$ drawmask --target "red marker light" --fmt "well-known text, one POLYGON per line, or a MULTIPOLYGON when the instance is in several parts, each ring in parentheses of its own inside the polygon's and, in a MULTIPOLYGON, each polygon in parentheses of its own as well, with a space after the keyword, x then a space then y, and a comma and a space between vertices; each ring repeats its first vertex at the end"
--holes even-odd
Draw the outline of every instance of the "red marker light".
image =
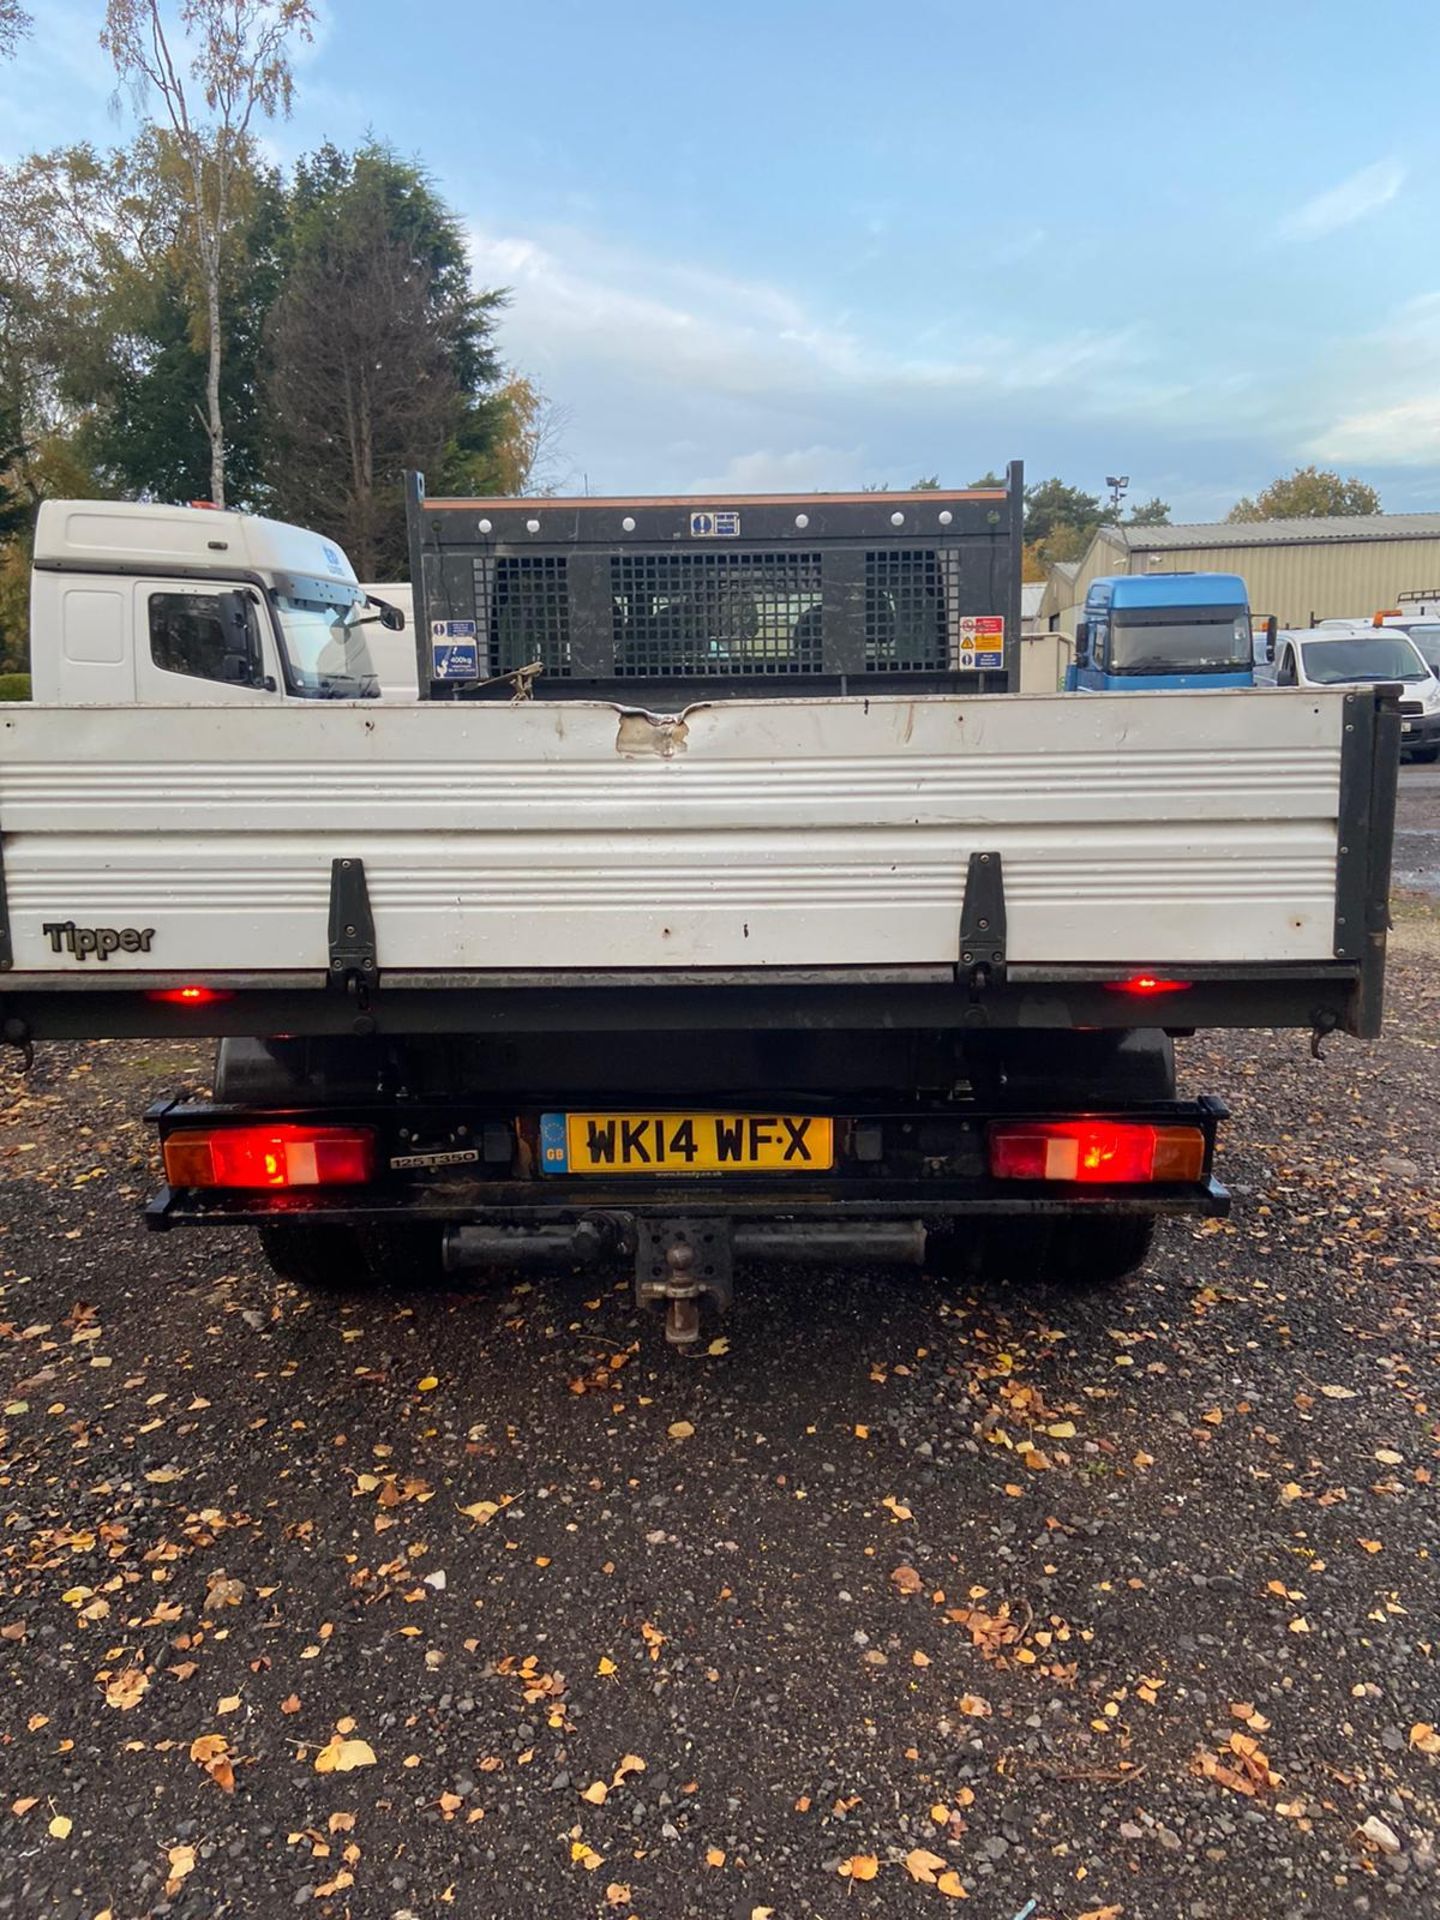
POLYGON ((999 1123, 990 1128, 990 1171, 995 1178, 1087 1184, 1130 1184, 1197 1180, 1203 1173, 1205 1150, 1204 1130, 1193 1126, 1158 1127, 1149 1124, 1096 1120, 999 1123))
POLYGON ((372 1178, 376 1159, 374 1129, 359 1127, 312 1127, 278 1124, 175 1131, 165 1139, 163 1148, 166 1178, 173 1187, 265 1189, 361 1184, 372 1178))
POLYGON ((187 985, 182 987, 152 990, 146 995, 150 1000, 162 1003, 182 1004, 196 1006, 231 1000, 235 996, 230 992, 201 985, 187 985))
POLYGON ((1187 990, 1193 985, 1190 981, 1174 980, 1148 974, 1140 974, 1123 981, 1105 983, 1108 991, 1122 992, 1140 996, 1164 994, 1187 990))

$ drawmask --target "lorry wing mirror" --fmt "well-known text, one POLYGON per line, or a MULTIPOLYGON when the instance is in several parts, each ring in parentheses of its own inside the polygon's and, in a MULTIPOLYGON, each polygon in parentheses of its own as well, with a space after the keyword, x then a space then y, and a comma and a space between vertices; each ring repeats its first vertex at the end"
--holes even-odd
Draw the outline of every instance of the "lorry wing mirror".
POLYGON ((254 603, 249 591, 239 589, 224 591, 218 596, 224 648, 223 677, 236 685, 261 686, 265 684, 264 666, 258 634, 252 612, 254 603))
POLYGON ((1075 634, 1075 660, 1077 665, 1088 661, 1090 649, 1090 623, 1082 618, 1077 624, 1075 634))
POLYGON ((1278 617, 1272 614, 1264 623, 1263 631, 1265 639, 1264 643, 1263 658, 1267 663, 1273 663, 1275 656, 1276 642, 1278 627, 1278 617))
POLYGON ((365 604, 378 610, 380 623, 386 630, 397 632, 405 630, 406 624, 405 616, 402 609, 368 594, 365 598, 365 604))

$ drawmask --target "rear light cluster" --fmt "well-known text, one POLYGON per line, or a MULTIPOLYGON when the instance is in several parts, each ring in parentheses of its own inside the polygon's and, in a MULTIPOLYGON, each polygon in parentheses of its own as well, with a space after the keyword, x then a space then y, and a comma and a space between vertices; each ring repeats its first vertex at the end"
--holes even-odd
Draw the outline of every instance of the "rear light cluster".
POLYGON ((376 1150, 374 1130, 362 1127, 312 1127, 276 1124, 173 1132, 165 1138, 163 1150, 167 1182, 177 1188, 219 1188, 278 1189, 367 1183, 375 1174, 376 1150))
POLYGON ((1202 1176, 1205 1159, 1205 1134, 1195 1126, 1162 1126, 1101 1120, 998 1123, 990 1128, 989 1142, 991 1174, 998 1179, 1101 1184, 1124 1184, 1195 1181, 1202 1176))

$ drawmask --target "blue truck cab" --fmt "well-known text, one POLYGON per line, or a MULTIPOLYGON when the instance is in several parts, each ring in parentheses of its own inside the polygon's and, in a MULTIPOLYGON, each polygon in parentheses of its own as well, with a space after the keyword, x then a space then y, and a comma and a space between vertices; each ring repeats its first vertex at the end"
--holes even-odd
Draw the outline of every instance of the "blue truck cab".
POLYGON ((1069 691, 1232 688, 1254 686, 1252 629, 1246 584, 1240 575, 1177 571, 1160 575, 1099 577, 1091 583, 1077 628, 1074 661, 1067 670, 1066 687, 1069 691))

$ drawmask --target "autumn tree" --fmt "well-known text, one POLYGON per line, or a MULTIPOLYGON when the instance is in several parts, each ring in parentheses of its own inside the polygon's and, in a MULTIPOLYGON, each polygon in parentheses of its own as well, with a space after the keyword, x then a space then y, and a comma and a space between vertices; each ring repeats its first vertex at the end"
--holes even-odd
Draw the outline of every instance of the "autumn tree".
POLYGON ((382 579, 404 572, 406 556, 402 484, 407 466, 425 472, 435 490, 482 491, 492 462, 504 410, 493 389, 498 370, 490 335, 499 295, 471 290, 463 231, 420 171, 374 145, 349 156, 329 147, 299 166, 292 196, 293 260, 271 315, 266 338, 266 402, 274 433, 269 476, 277 510, 286 517, 321 528, 342 542, 363 578, 382 579))
POLYGON ((1241 523, 1287 518, 1348 517, 1379 514, 1381 507, 1378 492, 1364 481, 1310 465, 1272 482, 1255 497, 1242 497, 1227 515, 1228 522, 1241 523))
POLYGON ((510 498, 559 491, 565 484, 567 473, 562 456, 562 440, 569 418, 568 410, 556 405, 532 377, 510 368, 497 394, 497 425, 489 463, 482 476, 483 492, 510 498))
MULTIPOLYGON (((174 501, 208 496, 211 488, 211 450, 207 423, 208 353, 193 324, 187 249, 181 243, 155 250, 145 267, 128 266, 110 275, 89 328, 97 349, 73 360, 66 375, 66 392, 85 412, 78 439, 94 469, 119 493, 174 501)), ((236 181, 237 218, 221 286, 221 323, 224 345, 219 397, 225 425, 226 495, 230 503, 257 509, 267 503, 264 473, 268 439, 259 373, 264 325, 280 283, 287 226, 279 176, 257 168, 236 181)))
POLYGON ((258 119, 289 115, 293 94, 291 43, 313 37, 314 0, 178 0, 175 27, 167 27, 159 0, 108 0, 101 44, 111 57, 120 83, 131 88, 139 105, 156 96, 185 173, 193 308, 206 349, 205 426, 210 452, 210 497, 218 507, 226 502, 226 437, 222 401, 223 289, 237 224, 236 182, 253 161, 252 129, 258 119))
POLYGON ((28 13, 20 5, 18 0, 0 0, 0 58, 8 57, 14 52, 17 42, 30 31, 33 23, 28 13))

